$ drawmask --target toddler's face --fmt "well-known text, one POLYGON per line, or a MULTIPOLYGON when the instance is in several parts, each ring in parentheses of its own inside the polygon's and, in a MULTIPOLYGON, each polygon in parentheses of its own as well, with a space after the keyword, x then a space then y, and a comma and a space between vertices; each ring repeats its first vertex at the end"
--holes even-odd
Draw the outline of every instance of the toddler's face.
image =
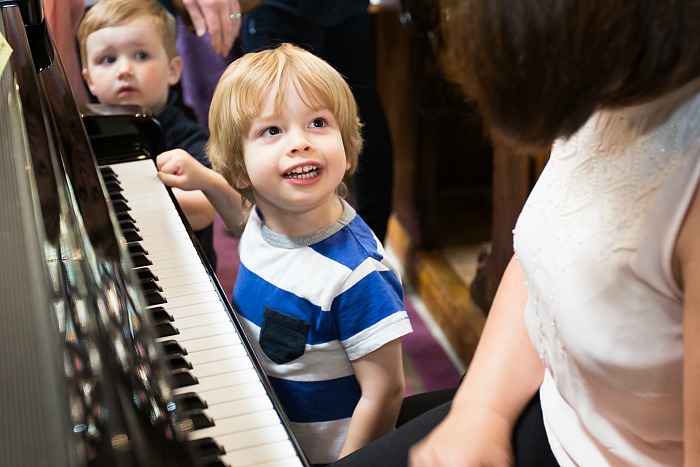
POLYGON ((162 111, 167 101, 169 87, 179 80, 181 68, 181 61, 179 57, 169 59, 161 38, 145 17, 118 25, 104 28, 91 33, 86 39, 86 62, 83 74, 90 90, 102 104, 130 104, 142 106, 156 114, 162 111))

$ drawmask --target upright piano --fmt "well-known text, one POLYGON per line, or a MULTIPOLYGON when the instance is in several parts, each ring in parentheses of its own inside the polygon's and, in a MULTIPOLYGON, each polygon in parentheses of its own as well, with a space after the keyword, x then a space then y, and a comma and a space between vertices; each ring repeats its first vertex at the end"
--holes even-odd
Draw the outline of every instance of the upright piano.
POLYGON ((169 191, 158 181, 153 156, 157 150, 152 141, 138 139, 153 129, 153 121, 138 113, 125 119, 80 116, 41 8, 41 0, 0 0, 0 244, 0 376, 2 380, 0 412, 0 466, 304 466, 309 465, 218 281, 169 191), (135 140, 116 142, 113 135, 125 133, 135 140))

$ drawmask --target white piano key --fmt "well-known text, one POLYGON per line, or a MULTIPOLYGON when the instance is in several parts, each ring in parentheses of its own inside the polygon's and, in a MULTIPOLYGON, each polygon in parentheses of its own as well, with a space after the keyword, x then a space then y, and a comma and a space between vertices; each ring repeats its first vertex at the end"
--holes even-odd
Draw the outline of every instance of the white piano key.
POLYGON ((250 357, 245 347, 242 343, 233 343, 225 346, 189 353, 188 354, 188 358, 192 360, 193 364, 203 363, 201 364, 216 362, 228 359, 234 359, 245 356, 245 357, 250 358, 250 357))
POLYGON ((267 396, 259 396, 257 397, 249 398, 218 404, 213 407, 218 420, 250 414, 254 414, 273 409, 274 408, 270 400, 267 396))
POLYGON ((214 303, 219 300, 219 296, 212 287, 210 290, 186 296, 182 296, 166 297, 168 301, 168 308, 175 310, 177 308, 191 305, 207 303, 214 303))
POLYGON ((220 404, 225 402, 249 398, 261 395, 267 394, 266 390, 260 380, 236 385, 234 389, 228 387, 213 389, 204 389, 193 386, 175 389, 174 393, 178 394, 196 391, 201 398, 206 401, 209 407, 215 407, 220 404))
POLYGON ((222 312, 227 313, 225 305, 219 301, 218 303, 214 302, 206 303, 206 307, 199 303, 185 306, 173 307, 169 306, 169 302, 162 305, 176 320, 182 318, 193 317, 214 312, 222 312))
POLYGON ((273 408, 256 413, 249 413, 238 416, 219 419, 215 421, 216 425, 212 427, 193 431, 188 433, 188 437, 192 439, 199 439, 207 437, 211 437, 216 438, 220 436, 244 432, 250 430, 273 426, 281 422, 277 413, 273 408))
MULTIPOLYGON (((234 372, 200 378, 197 384, 193 386, 188 386, 190 391, 195 391, 204 395, 208 391, 217 390, 226 388, 232 391, 235 391, 234 387, 248 383, 257 383, 262 384, 257 374, 253 369, 248 370, 242 370, 234 372)), ((208 404, 212 405, 211 401, 205 399, 208 404)), ((234 400, 233 396, 227 400, 234 400)))
POLYGON ((253 368, 253 365, 248 355, 246 355, 236 358, 205 363, 199 362, 197 358, 196 359, 197 353, 185 357, 194 366, 193 371, 197 378, 201 378, 206 377, 253 368))
POLYGON ((294 457, 290 457, 266 462, 260 464, 256 464, 252 467, 302 467, 303 465, 299 458, 295 455, 294 457))
POLYGON ((194 316, 178 318, 177 321, 177 329, 186 329, 194 327, 224 322, 230 322, 230 318, 227 313, 215 312, 209 312, 194 316))
MULTIPOLYGON (((222 322, 209 325, 192 327, 191 328, 183 329, 178 328, 179 333, 170 337, 175 339, 182 345, 188 348, 188 342, 205 338, 217 337, 224 335, 228 336, 232 335, 236 336, 235 341, 240 341, 232 323, 230 321, 226 322, 222 322)), ((177 321, 175 321, 176 326, 177 328, 177 321)))
POLYGON ((233 333, 219 335, 197 339, 193 339, 188 341, 182 345, 186 349, 188 353, 193 353, 202 350, 214 349, 239 342, 240 344, 240 338, 237 333, 233 333))
POLYGON ((233 451, 284 441, 289 439, 288 434, 282 425, 272 425, 272 426, 260 428, 233 434, 222 435, 218 437, 217 441, 228 451, 233 451))
POLYGON ((279 442, 267 445, 229 452, 221 458, 223 461, 235 467, 251 467, 263 463, 290 458, 295 456, 295 452, 290 442, 279 442))
POLYGON ((161 287, 170 291, 176 293, 178 288, 183 286, 200 283, 208 284, 211 289, 211 281, 209 276, 203 268, 202 270, 191 273, 173 277, 159 278, 158 282, 161 287))
POLYGON ((201 293, 207 292, 211 290, 212 286, 210 282, 196 282, 194 283, 184 284, 178 287, 163 287, 162 283, 159 284, 163 290, 163 294, 167 297, 171 299, 182 296, 201 293))

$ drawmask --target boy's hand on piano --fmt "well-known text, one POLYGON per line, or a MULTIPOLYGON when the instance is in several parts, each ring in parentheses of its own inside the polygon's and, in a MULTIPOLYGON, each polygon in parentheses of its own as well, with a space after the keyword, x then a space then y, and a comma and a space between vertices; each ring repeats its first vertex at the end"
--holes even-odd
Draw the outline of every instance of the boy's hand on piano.
POLYGON ((157 176, 166 186, 179 188, 186 191, 197 190, 204 191, 207 185, 207 179, 213 175, 213 171, 203 165, 196 159, 187 152, 181 149, 175 149, 164 152, 157 156, 156 163, 159 171, 157 176))

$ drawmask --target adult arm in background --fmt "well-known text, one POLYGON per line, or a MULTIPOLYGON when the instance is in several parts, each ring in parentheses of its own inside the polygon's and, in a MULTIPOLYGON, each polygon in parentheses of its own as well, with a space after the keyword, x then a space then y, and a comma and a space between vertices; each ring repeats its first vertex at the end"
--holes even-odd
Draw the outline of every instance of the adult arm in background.
POLYGON ((164 152, 157 156, 156 163, 159 170, 158 176, 165 185, 187 191, 201 191, 221 217, 228 230, 236 237, 240 237, 245 223, 245 218, 243 213, 241 197, 219 173, 204 166, 187 152, 180 150, 172 150, 164 152))
POLYGON ((239 0, 172 0, 173 5, 186 24, 190 23, 196 35, 200 37, 207 33, 209 34, 213 51, 223 57, 227 56, 240 32, 241 22, 240 16, 232 18, 232 16, 242 13, 241 5, 239 0))
POLYGON ((84 0, 44 0, 44 13, 52 35, 56 44, 61 61, 65 69, 75 101, 79 106, 88 103, 88 93, 82 75, 82 69, 76 46, 76 34, 85 11, 85 5, 84 0))
POLYGON ((674 253, 673 266, 674 275, 684 292, 684 365, 683 369, 684 441, 684 466, 700 466, 700 395, 697 390, 700 385, 700 187, 698 187, 678 236, 674 253))
POLYGON ((523 273, 519 262, 514 256, 505 271, 497 291, 482 334, 467 374, 460 386, 447 416, 428 436, 411 448, 409 459, 411 467, 453 467, 479 465, 513 465, 512 431, 524 408, 538 390, 544 375, 544 365, 536 352, 525 327, 524 316, 527 294, 523 273))
POLYGON ((361 389, 361 396, 353 413, 345 442, 340 454, 341 458, 349 454, 384 435, 390 433, 395 427, 404 394, 404 379, 401 348, 401 339, 395 339, 376 350, 352 362, 353 369, 361 389))

